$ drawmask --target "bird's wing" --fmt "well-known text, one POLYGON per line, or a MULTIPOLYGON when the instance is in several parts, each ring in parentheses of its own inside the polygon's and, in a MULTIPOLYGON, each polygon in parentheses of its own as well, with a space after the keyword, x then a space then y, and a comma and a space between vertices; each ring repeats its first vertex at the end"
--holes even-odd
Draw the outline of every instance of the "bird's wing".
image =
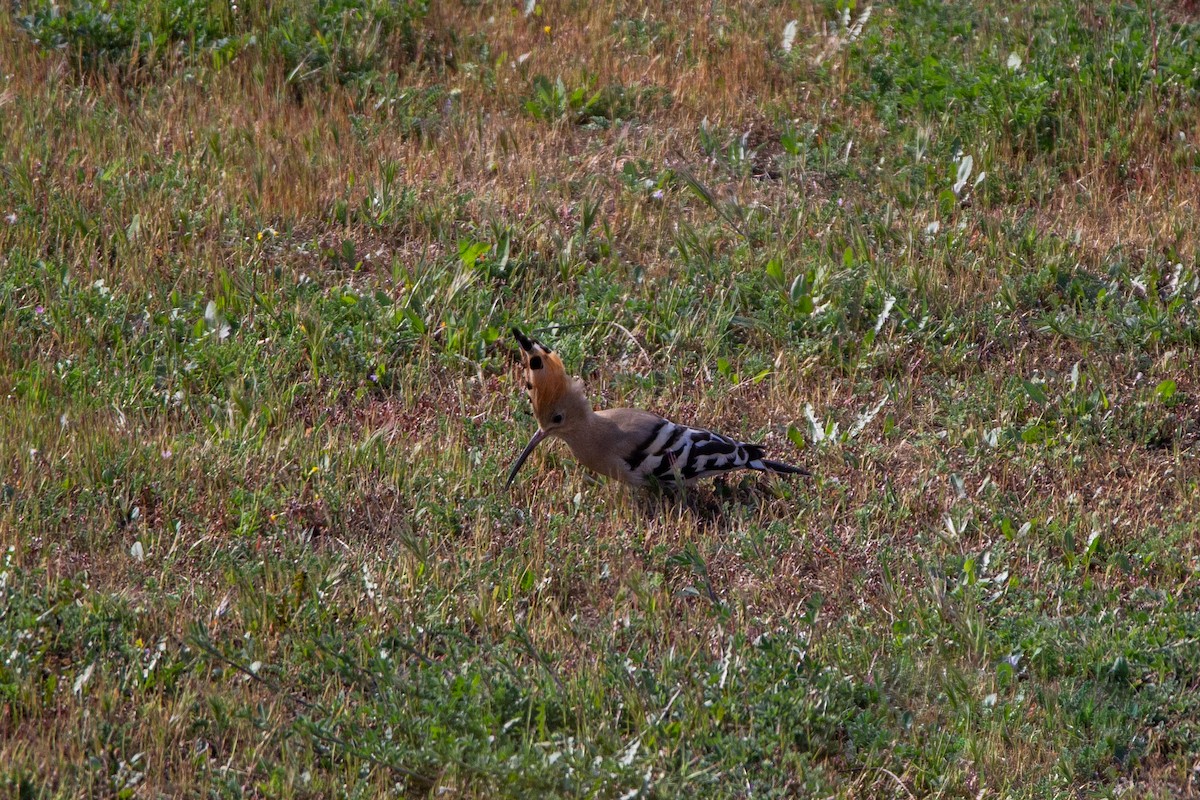
POLYGON ((628 482, 640 485, 652 480, 660 482, 687 482, 709 475, 747 466, 759 453, 757 448, 707 430, 681 425, 649 413, 630 409, 616 409, 602 413, 613 421, 620 432, 616 449, 628 474, 628 482))

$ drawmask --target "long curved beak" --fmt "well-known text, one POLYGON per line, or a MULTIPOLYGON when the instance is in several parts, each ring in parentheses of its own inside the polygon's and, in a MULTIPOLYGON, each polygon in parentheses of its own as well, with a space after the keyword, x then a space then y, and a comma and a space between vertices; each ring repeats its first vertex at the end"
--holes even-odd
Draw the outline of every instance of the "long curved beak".
POLYGON ((547 435, 546 431, 539 428, 517 459, 513 465, 508 476, 505 486, 507 488, 511 485, 515 478, 517 473, 527 458, 535 448, 547 435))

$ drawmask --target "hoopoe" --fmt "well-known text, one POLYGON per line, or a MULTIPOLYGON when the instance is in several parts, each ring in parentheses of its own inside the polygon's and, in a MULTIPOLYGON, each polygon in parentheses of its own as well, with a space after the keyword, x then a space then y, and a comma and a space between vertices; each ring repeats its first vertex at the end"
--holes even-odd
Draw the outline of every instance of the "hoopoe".
POLYGON ((510 470, 505 486, 510 486, 525 460, 543 439, 554 436, 564 440, 578 461, 594 471, 639 488, 653 482, 665 485, 689 484, 704 477, 740 469, 789 474, 811 474, 802 467, 765 459, 762 446, 740 442, 710 431, 677 424, 647 411, 625 408, 594 411, 585 393, 582 379, 568 377, 559 356, 540 342, 530 339, 514 326, 513 332, 522 349, 525 383, 539 427, 510 470))

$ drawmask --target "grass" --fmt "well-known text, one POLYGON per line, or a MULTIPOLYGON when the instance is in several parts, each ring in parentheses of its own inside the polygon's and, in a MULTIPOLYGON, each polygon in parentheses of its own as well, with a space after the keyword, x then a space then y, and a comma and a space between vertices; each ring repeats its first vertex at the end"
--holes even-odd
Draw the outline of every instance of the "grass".
POLYGON ((1200 318, 1200 23, 1192 4, 809 3, 787 9, 746 4, 496 4, 302 0, 225 3, 17 1, 0 14, 0 779, 6 796, 229 797, 1180 797, 1200 792, 1200 469, 1197 464, 1200 318), (543 447, 508 492, 503 473, 535 427, 517 380, 510 324, 538 331, 588 383, 598 405, 634 404, 759 442, 815 471, 810 482, 739 476, 663 501, 590 478, 560 445, 543 447))

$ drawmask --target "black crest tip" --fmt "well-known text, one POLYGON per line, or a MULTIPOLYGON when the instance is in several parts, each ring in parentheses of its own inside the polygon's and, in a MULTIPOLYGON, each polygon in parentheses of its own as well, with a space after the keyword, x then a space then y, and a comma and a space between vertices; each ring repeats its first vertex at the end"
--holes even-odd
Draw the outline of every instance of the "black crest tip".
POLYGON ((550 353, 554 351, 539 341, 526 336, 516 327, 512 326, 512 332, 524 351, 528 353, 550 353))
POLYGON ((524 335, 517 327, 513 326, 512 329, 512 333, 524 350, 528 352, 532 351, 534 342, 524 335))

